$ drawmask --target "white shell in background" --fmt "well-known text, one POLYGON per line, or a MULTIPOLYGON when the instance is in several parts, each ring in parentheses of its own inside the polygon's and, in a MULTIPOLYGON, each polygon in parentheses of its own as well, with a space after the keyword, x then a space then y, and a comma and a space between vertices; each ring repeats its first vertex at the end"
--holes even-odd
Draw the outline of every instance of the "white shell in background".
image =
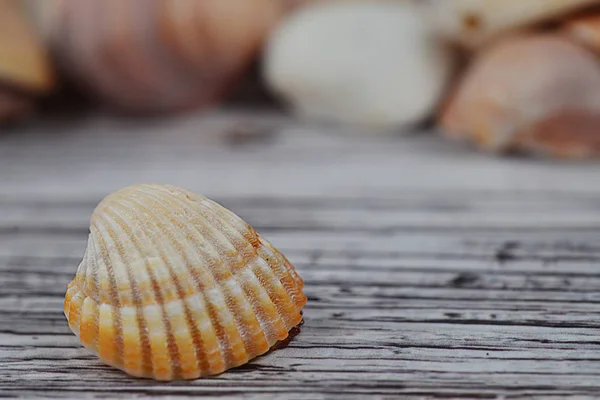
POLYGON ((430 21, 438 33, 445 38, 471 48, 479 47, 495 37, 512 30, 519 29, 555 18, 583 7, 595 4, 600 4, 600 0, 426 0, 422 3, 430 21))
POLYGON ((296 114, 306 118, 386 128, 393 128, 415 123, 428 117, 436 106, 452 73, 454 62, 454 53, 432 36, 417 10, 408 2, 366 1, 310 3, 283 22, 270 38, 263 61, 264 77, 270 89, 287 102, 296 114))
POLYGON ((205 197, 175 187, 155 185, 136 185, 116 192, 102 201, 92 215, 88 245, 76 276, 69 286, 65 300, 65 314, 71 328, 85 346, 98 355, 101 360, 132 375, 160 380, 190 379, 219 373, 242 364, 266 352, 279 341, 286 339, 290 330, 302 322, 301 310, 307 300, 302 291, 303 283, 288 260, 238 216, 205 197))

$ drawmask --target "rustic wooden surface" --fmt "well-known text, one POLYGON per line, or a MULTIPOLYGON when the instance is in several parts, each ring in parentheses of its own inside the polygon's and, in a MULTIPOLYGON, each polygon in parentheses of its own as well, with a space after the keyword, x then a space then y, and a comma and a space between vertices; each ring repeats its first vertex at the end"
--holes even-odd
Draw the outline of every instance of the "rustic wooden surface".
POLYGON ((48 121, 0 134, 0 397, 54 397, 80 399, 90 397, 192 396, 260 399, 381 398, 593 398, 600 395, 600 168, 594 164, 554 164, 543 161, 492 158, 423 134, 403 137, 296 124, 279 116, 224 112, 174 121, 133 122, 99 117, 72 122, 48 121), (303 332, 287 347, 217 377, 189 382, 161 383, 134 379, 103 365, 79 346, 62 313, 63 294, 84 250, 89 215, 97 202, 110 191, 135 182, 159 182, 180 185, 204 193, 238 213, 288 255, 306 281, 307 304, 303 332))

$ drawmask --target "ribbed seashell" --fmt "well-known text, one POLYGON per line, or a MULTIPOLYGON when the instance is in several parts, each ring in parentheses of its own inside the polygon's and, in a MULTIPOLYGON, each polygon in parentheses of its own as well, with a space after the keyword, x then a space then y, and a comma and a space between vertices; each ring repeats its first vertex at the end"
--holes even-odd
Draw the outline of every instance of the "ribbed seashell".
POLYGON ((288 0, 62 0, 49 5, 47 0, 29 0, 31 12, 54 51, 64 73, 91 94, 117 110, 129 113, 164 113, 181 111, 210 105, 220 100, 231 91, 238 80, 247 70, 270 30, 295 3, 288 0))
POLYGON ((64 309, 69 325, 85 347, 98 355, 101 360, 134 376, 166 380, 190 379, 216 374, 243 364, 268 351, 277 343, 288 338, 289 332, 302 322, 301 308, 306 304, 302 280, 288 260, 238 216, 205 197, 180 188, 158 185, 135 185, 117 191, 103 200, 92 214, 88 244, 75 278, 68 286, 64 309))

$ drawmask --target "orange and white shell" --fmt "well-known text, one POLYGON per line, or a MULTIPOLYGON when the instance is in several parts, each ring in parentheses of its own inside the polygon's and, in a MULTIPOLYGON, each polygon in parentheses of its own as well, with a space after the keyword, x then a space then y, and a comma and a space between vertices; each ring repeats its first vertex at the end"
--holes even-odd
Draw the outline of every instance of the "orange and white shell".
POLYGON ((166 380, 191 379, 216 374, 243 364, 268 351, 276 343, 287 338, 289 331, 302 321, 301 310, 307 300, 302 291, 303 282, 287 259, 237 215, 205 197, 177 187, 145 184, 126 187, 106 197, 93 212, 87 248, 74 280, 68 286, 64 307, 69 326, 87 348, 97 354, 101 360, 134 376, 166 380))

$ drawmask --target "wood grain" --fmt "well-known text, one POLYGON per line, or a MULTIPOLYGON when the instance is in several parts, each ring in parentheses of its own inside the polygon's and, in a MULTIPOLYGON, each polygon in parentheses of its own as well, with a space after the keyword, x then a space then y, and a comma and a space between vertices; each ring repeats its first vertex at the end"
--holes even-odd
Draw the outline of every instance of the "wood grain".
POLYGON ((115 120, 100 116, 69 123, 45 120, 0 137, 0 397, 48 398, 203 397, 264 399, 461 398, 485 399, 594 398, 600 395, 600 242, 600 186, 596 183, 600 169, 594 164, 555 164, 544 161, 492 158, 455 146, 426 133, 401 138, 314 125, 303 125, 274 114, 249 114, 231 110, 179 120, 147 123, 115 120), (242 216, 289 257, 305 280, 309 301, 301 334, 286 348, 263 356, 242 367, 213 378, 187 382, 162 383, 133 379, 100 363, 76 342, 61 311, 66 285, 75 272, 85 246, 89 215, 102 196, 123 185, 145 181, 172 183, 204 193, 242 216), (239 141, 240 125, 251 136, 239 141))

